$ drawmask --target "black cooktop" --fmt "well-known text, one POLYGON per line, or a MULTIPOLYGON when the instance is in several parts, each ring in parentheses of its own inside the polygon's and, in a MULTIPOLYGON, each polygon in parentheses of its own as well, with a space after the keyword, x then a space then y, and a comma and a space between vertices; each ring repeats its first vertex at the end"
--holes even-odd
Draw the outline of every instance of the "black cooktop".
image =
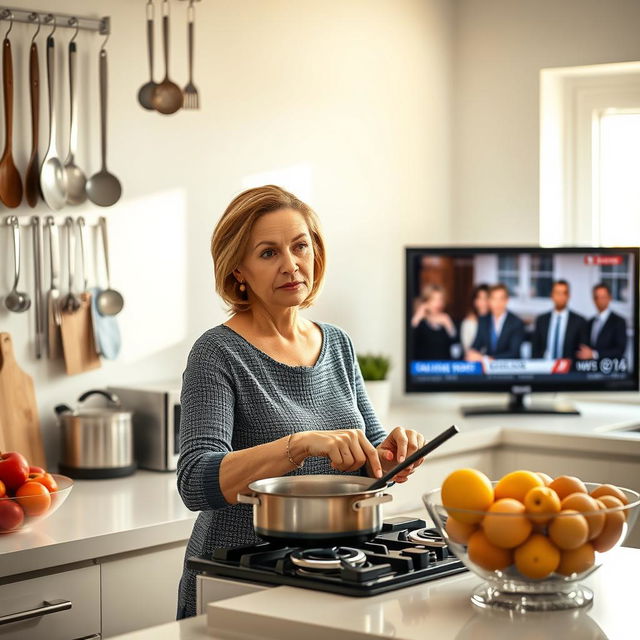
POLYGON ((339 545, 308 549, 278 545, 270 542, 230 549, 216 549, 210 557, 188 557, 187 566, 198 573, 218 577, 226 577, 249 582, 276 585, 286 585, 354 596, 369 596, 466 571, 464 565, 451 553, 436 529, 427 528, 425 521, 419 519, 393 518, 384 521, 382 532, 370 541, 351 545, 341 541, 339 545))

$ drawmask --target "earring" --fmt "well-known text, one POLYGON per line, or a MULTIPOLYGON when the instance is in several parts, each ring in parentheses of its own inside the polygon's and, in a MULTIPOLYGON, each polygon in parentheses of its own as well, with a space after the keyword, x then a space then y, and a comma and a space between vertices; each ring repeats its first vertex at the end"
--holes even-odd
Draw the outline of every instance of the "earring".
POLYGON ((243 281, 239 285, 239 289, 241 292, 245 292, 246 288, 246 287, 243 281))

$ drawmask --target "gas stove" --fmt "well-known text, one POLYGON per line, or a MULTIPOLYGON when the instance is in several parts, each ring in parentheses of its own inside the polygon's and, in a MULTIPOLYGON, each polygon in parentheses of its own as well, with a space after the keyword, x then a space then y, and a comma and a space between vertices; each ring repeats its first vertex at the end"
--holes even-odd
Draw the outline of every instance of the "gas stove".
POLYGON ((216 549, 210 557, 193 556, 188 559, 187 566, 204 577, 226 578, 238 581, 268 585, 285 585, 318 590, 352 596, 369 596, 466 571, 464 565, 452 554, 436 529, 428 528, 424 520, 399 517, 385 520, 381 533, 368 542, 346 543, 309 548, 282 546, 270 542, 229 549, 216 549))

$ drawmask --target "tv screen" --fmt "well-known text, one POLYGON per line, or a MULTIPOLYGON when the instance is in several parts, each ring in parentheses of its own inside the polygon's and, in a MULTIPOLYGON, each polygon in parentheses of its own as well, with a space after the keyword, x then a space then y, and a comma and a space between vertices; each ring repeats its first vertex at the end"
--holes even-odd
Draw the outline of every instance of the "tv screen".
POLYGON ((512 391, 519 386, 531 391, 632 390, 638 389, 638 273, 640 252, 639 248, 406 248, 406 353, 405 388, 407 392, 450 391, 512 391))

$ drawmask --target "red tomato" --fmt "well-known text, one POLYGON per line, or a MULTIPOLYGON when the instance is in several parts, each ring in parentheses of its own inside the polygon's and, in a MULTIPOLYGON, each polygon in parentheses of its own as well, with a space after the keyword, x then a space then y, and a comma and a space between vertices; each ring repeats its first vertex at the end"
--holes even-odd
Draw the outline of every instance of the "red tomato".
POLYGON ((45 469, 42 468, 42 467, 30 465, 29 468, 29 473, 46 473, 45 469))
POLYGON ((39 482, 33 481, 28 481, 18 488, 16 492, 16 498, 20 505, 24 510, 25 514, 29 516, 35 516, 40 515, 48 510, 51 504, 51 499, 49 491, 44 485, 39 482))
POLYGON ((3 482, 0 479, 0 498, 6 496, 6 488, 3 482))
POLYGON ((5 452, 0 454, 0 478, 8 489, 15 489, 22 485, 27 479, 29 471, 29 466, 25 457, 21 454, 17 452, 5 452))
POLYGON ((24 513, 19 504, 11 500, 0 500, 0 531, 11 531, 20 527, 24 519, 24 513))
POLYGON ((58 490, 57 482, 50 473, 30 473, 27 480, 38 482, 45 486, 50 492, 54 492, 58 490))

